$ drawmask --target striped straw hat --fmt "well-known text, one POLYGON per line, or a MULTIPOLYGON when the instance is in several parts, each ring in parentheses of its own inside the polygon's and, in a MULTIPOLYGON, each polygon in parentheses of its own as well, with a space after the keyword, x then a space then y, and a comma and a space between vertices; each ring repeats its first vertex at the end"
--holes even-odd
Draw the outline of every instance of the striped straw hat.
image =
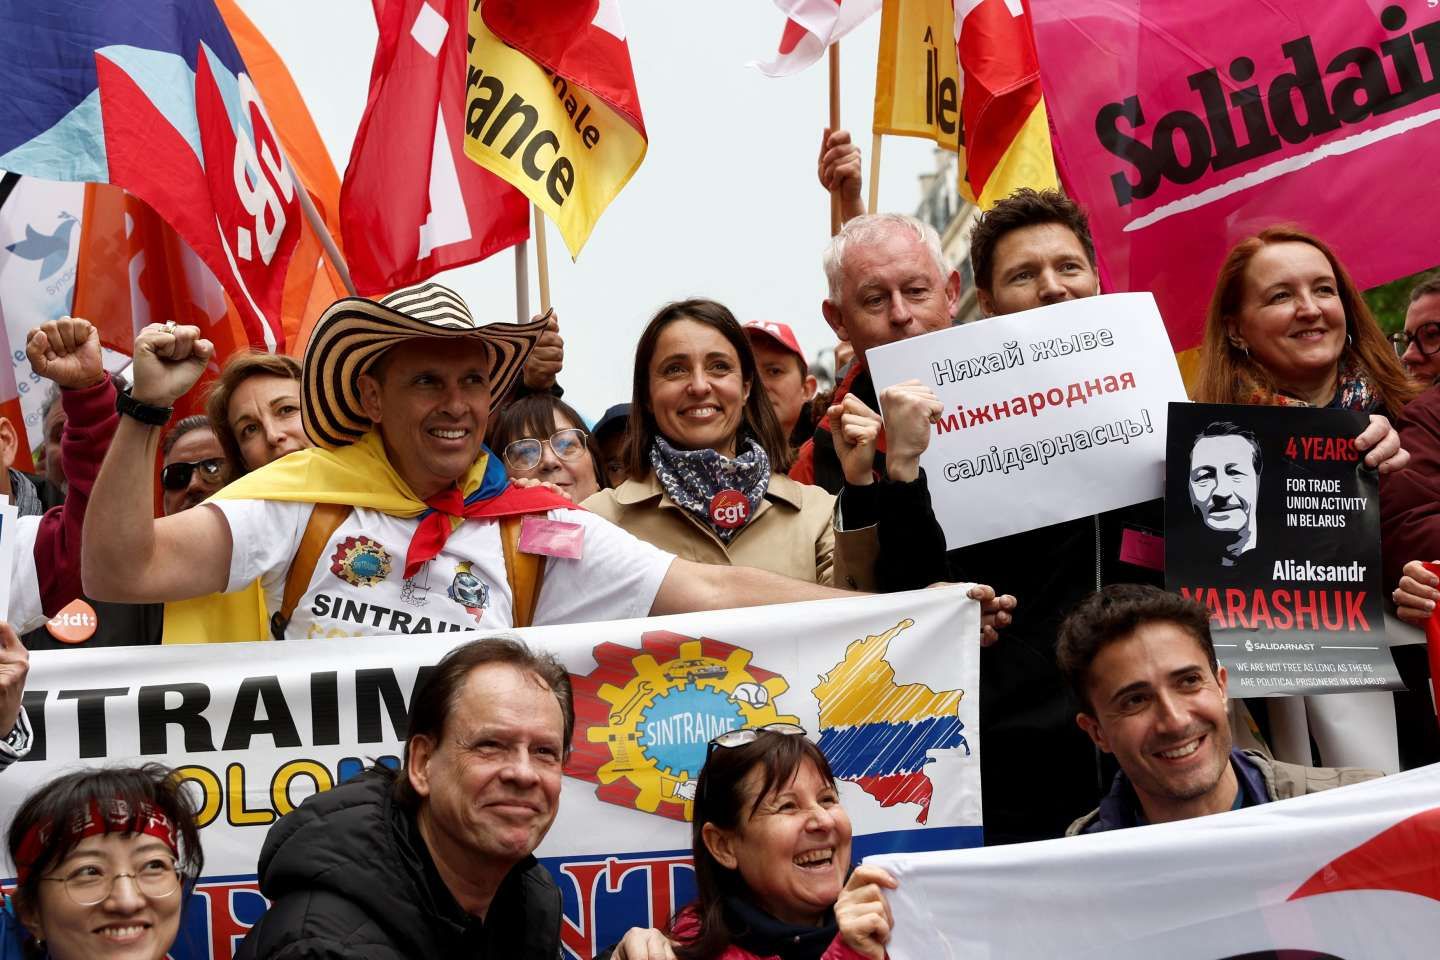
POLYGON ((487 345, 490 362, 488 377, 492 401, 501 399, 521 373, 525 360, 545 329, 546 322, 476 324, 463 300, 453 291, 436 283, 426 283, 399 290, 377 301, 352 296, 333 303, 318 320, 307 345, 303 364, 301 405, 304 430, 313 444, 329 450, 356 442, 372 426, 360 403, 358 378, 381 353, 398 343, 419 338, 434 338, 440 351, 443 342, 458 339, 479 340, 487 345))

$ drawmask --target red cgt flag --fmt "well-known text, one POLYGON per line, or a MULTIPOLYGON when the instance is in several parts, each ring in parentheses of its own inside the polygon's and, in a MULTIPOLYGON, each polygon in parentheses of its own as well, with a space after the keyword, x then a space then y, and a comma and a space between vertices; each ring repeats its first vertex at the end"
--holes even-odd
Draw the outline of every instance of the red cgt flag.
POLYGON ((440 271, 480 260, 529 237, 529 203, 520 192, 466 158, 463 145, 469 0, 372 0, 379 33, 367 105, 352 150, 341 191, 340 216, 348 262, 358 294, 377 295, 427 278, 440 271))

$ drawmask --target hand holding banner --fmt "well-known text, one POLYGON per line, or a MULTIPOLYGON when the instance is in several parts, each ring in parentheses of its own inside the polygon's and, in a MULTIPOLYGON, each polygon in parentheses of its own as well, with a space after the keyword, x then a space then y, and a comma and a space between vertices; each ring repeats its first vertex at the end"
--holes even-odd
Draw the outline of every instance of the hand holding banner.
POLYGON ((1166 403, 1186 398, 1161 320, 1149 294, 1121 294, 1080 299, 956 327, 869 350, 868 360, 877 389, 914 377, 933 388, 946 409, 920 462, 928 475, 935 511, 951 549, 1156 498, 1161 493, 1166 403))
MULTIPOLYGON (((537 853, 566 896, 561 937, 568 957, 589 959, 632 926, 661 926, 692 894, 689 817, 708 739, 726 730, 783 721, 802 725, 827 755, 853 826, 855 859, 880 851, 948 849, 980 843, 978 702, 979 608, 962 587, 650 619, 534 628, 518 631, 531 646, 553 653, 571 673, 577 719, 556 820, 537 853)), ((433 664, 465 635, 450 634, 346 640, 341 664, 330 642, 96 649, 87 656, 41 652, 34 654, 24 701, 37 737, 29 759, 5 772, 4 816, 9 817, 26 792, 80 762, 156 761, 173 766, 198 796, 206 865, 173 954, 176 960, 225 959, 266 905, 254 888, 258 853, 271 825, 310 795, 355 776, 371 758, 396 766, 406 734, 407 707, 433 664)))

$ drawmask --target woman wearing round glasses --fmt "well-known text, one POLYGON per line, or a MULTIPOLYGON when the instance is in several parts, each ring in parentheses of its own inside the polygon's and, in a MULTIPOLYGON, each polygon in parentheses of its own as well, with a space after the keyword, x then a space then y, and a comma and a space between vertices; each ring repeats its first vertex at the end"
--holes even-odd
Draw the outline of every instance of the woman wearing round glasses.
POLYGON ((698 562, 752 566, 807 581, 855 586, 855 578, 868 582, 864 555, 873 549, 873 528, 836 534, 832 518, 835 497, 820 488, 798 483, 786 476, 793 455, 764 391, 747 335, 727 308, 711 300, 695 299, 667 305, 650 321, 637 346, 626 458, 627 480, 615 489, 603 490, 583 506, 652 544, 698 562))
POLYGON ((745 960, 783 956, 788 960, 883 960, 893 921, 884 891, 897 885, 892 876, 881 868, 860 866, 851 873, 851 825, 826 758, 800 727, 790 724, 730 731, 713 740, 698 780, 692 820, 692 852, 698 897, 677 914, 667 931, 632 929, 616 948, 612 960, 745 960))
POLYGON ((23 803, 9 828, 9 850, 19 878, 12 896, 16 913, 30 935, 23 946, 27 957, 73 960, 106 957, 153 960, 165 957, 178 933, 181 908, 203 865, 193 803, 166 768, 153 764, 142 767, 86 770, 63 776, 37 789, 23 803))
POLYGON ((1404 321, 1404 329, 1391 335, 1389 339, 1394 345, 1402 364, 1415 379, 1428 386, 1434 384, 1440 376, 1440 276, 1431 276, 1417 284, 1411 291, 1404 321))
POLYGON ((578 504, 598 491, 602 485, 597 469, 598 455, 578 413, 553 395, 541 393, 523 397, 504 407, 496 417, 491 428, 489 443, 491 450, 499 453, 512 477, 551 483, 578 504))

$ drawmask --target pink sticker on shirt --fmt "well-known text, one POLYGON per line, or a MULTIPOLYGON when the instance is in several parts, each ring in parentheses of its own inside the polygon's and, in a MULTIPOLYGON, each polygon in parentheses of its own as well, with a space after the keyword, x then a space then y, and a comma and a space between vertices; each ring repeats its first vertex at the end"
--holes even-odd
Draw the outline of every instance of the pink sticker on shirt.
POLYGON ((527 515, 522 518, 518 547, 520 551, 531 554, 558 558, 580 560, 583 554, 584 528, 581 524, 556 520, 541 516, 527 515))
POLYGON ((1128 527, 1123 531, 1119 557, 1122 562, 1155 570, 1164 570, 1164 537, 1128 527))

